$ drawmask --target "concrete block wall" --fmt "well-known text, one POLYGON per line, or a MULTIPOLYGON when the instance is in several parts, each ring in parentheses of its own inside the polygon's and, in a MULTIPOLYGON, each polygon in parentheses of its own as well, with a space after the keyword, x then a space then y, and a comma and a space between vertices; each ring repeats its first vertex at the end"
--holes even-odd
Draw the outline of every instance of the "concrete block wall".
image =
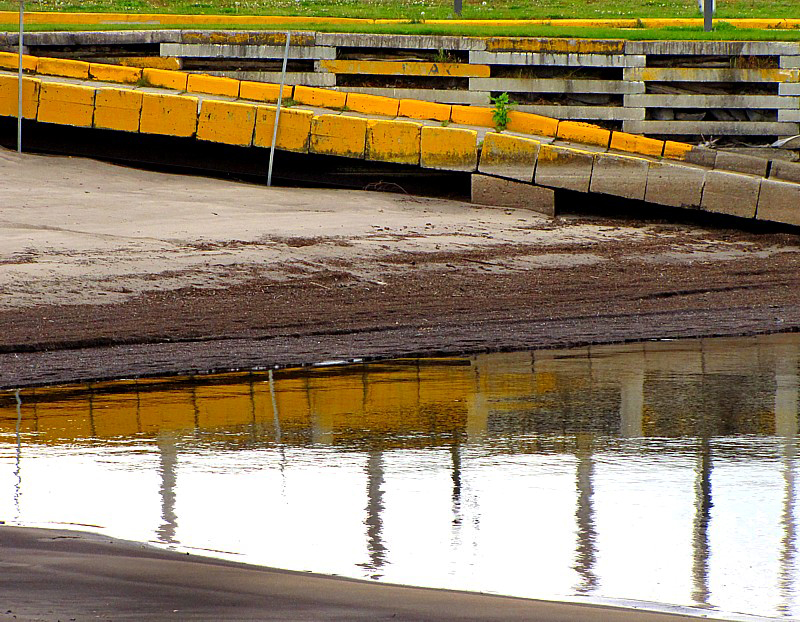
MULTIPOLYGON (((490 107, 490 97, 506 91, 517 104, 515 109, 560 119, 598 123, 610 129, 662 137, 773 137, 800 134, 800 42, 640 41, 564 39, 522 37, 464 37, 421 35, 391 35, 297 32, 292 34, 286 84, 332 88, 347 92, 450 104, 490 107)), ((162 31, 29 34, 29 50, 43 56, 68 54, 82 61, 107 60, 136 66, 132 49, 152 60, 170 61, 187 71, 255 81, 278 82, 286 34, 281 32, 201 31, 162 31)), ((0 49, 11 49, 13 34, 0 36, 0 49)))

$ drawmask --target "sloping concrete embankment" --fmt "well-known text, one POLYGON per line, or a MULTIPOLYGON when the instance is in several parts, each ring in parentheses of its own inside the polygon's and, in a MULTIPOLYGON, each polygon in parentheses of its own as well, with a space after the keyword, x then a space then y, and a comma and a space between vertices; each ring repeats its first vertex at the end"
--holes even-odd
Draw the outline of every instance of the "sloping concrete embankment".
MULTIPOLYGON (((552 189, 561 189, 623 197, 663 205, 698 209, 745 218, 800 225, 800 165, 771 163, 759 158, 720 153, 678 142, 657 140, 586 124, 516 111, 509 114, 508 132, 490 131, 494 124, 491 110, 295 86, 284 93, 298 105, 282 109, 275 148, 300 153, 336 156, 479 174, 474 180, 475 195, 496 197, 524 195, 535 210, 553 213, 552 189)), ((277 85, 174 71, 136 68, 30 56, 24 58, 23 111, 25 118, 44 123, 197 139, 244 147, 271 147, 277 108, 265 104, 277 99, 277 85)), ((9 73, 0 76, 0 116, 17 115, 17 76, 9 73)), ((11 69, 18 59, 12 54, 0 54, 0 66, 11 69)))

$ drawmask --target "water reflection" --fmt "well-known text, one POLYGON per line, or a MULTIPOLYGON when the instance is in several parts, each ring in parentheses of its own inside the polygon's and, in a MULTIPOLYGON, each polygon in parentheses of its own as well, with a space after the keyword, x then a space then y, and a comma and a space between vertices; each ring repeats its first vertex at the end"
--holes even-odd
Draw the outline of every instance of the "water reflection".
POLYGON ((674 342, 429 360, 407 360, 343 367, 120 382, 30 390, 0 394, 0 519, 31 523, 93 524, 112 535, 213 552, 258 563, 399 582, 543 597, 569 595, 648 600, 758 614, 796 616, 800 611, 796 535, 799 336, 784 335, 753 339, 674 342))

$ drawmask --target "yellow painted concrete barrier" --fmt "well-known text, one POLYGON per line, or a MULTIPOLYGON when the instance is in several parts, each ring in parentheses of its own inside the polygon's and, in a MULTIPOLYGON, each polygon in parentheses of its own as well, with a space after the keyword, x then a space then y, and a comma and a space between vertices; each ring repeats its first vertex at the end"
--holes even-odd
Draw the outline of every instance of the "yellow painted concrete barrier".
MULTIPOLYGON (((240 85, 239 97, 243 99, 261 102, 277 102, 280 91, 280 85, 276 84, 247 81, 242 81, 240 85)), ((286 99, 292 98, 292 86, 284 86, 283 97, 286 99)))
POLYGON ((143 69, 148 68, 177 71, 182 68, 180 59, 173 57, 147 56, 139 57, 125 57, 118 60, 119 64, 123 66, 141 68, 143 69))
POLYGON ((420 160, 420 146, 421 124, 407 121, 381 120, 369 120, 367 124, 366 151, 366 159, 405 164, 418 165, 420 160))
POLYGON ((399 109, 399 100, 395 98, 365 94, 355 93, 348 93, 345 106, 351 111, 390 117, 396 117, 399 109))
MULTIPOLYGON (((308 153, 313 115, 312 111, 282 108, 279 121, 279 126, 276 139, 276 148, 282 150, 303 153, 308 153)), ((255 130, 253 145, 261 147, 271 147, 273 138, 276 108, 271 106, 257 106, 255 130)))
POLYGON ((665 141, 665 144, 663 153, 663 157, 675 160, 684 160, 693 147, 689 144, 672 141, 665 141))
POLYGON ((494 132, 486 132, 480 158, 479 171, 491 175, 528 182, 532 182, 537 158, 541 143, 535 140, 494 132))
POLYGON ((143 94, 139 91, 128 89, 106 88, 99 88, 96 93, 94 119, 94 127, 98 128, 134 132, 139 131, 143 94))
POLYGON ((477 132, 473 130, 455 128, 423 126, 421 133, 420 166, 427 168, 470 172, 476 170, 477 164, 477 132))
POLYGON ((443 121, 450 121, 451 115, 451 105, 408 99, 401 99, 399 103, 398 116, 416 119, 443 121))
MULTIPOLYGON (((0 116, 17 116, 18 112, 18 81, 17 77, 3 76, 0 79, 0 116)), ((23 117, 29 119, 35 119, 37 115, 41 82, 38 78, 23 77, 23 105, 22 107, 23 117)))
POLYGON ((591 145, 595 145, 606 148, 609 146, 611 135, 610 131, 591 124, 571 121, 561 121, 558 126, 556 137, 566 141, 573 141, 591 145))
POLYGON ((188 78, 188 74, 181 72, 158 69, 146 68, 142 72, 142 78, 145 85, 160 88, 167 88, 182 91, 186 90, 188 78))
POLYGON ((179 137, 193 137, 196 131, 198 106, 198 99, 194 97, 151 93, 144 93, 143 97, 140 124, 140 132, 145 133, 168 135, 179 137))
POLYGON ((624 40, 597 40, 572 38, 568 39, 511 37, 491 37, 486 39, 487 51, 513 51, 551 53, 585 53, 608 54, 624 52, 624 40))
MULTIPOLYGON (((19 58, 17 54, 5 52, 0 52, 0 68, 12 70, 17 70, 19 65, 19 58)), ((27 55, 23 55, 23 70, 32 72, 36 71, 39 58, 34 56, 27 55)))
POLYGON ((610 148, 616 150, 658 157, 662 156, 664 149, 664 141, 627 133, 623 132, 613 132, 611 138, 610 148))
POLYGON ((327 155, 334 155, 353 158, 364 158, 366 143, 367 119, 342 115, 321 115, 313 117, 309 152, 327 155))
POLYGON ((301 86, 295 86, 292 98, 299 104, 335 109, 344 107, 346 103, 347 93, 318 88, 301 86))
POLYGON ((88 79, 89 75, 89 68, 90 64, 87 62, 63 59, 41 57, 38 62, 36 71, 40 74, 83 79, 88 79))
POLYGON ((230 78, 206 75, 202 74, 189 74, 187 84, 186 90, 190 92, 197 93, 227 96, 232 97, 238 97, 240 81, 230 78))
POLYGON ((526 113, 518 111, 510 111, 508 116, 509 120, 507 128, 510 131, 541 136, 552 137, 556 136, 559 123, 557 119, 542 116, 531 113, 526 113))
POLYGON ((141 68, 126 67, 115 65, 96 63, 91 63, 89 67, 89 75, 91 79, 110 82, 130 84, 134 84, 140 81, 142 74, 141 68))
POLYGON ((490 69, 488 65, 475 65, 463 63, 442 63, 407 61, 370 61, 348 60, 321 60, 320 65, 321 70, 338 74, 415 76, 438 77, 465 77, 486 78, 490 77, 490 69))
POLYGON ((210 100, 206 100, 202 102, 198 120, 197 139, 221 143, 244 146, 252 145, 256 115, 256 106, 251 104, 210 100))
POLYGON ((95 89, 87 86, 49 82, 42 82, 40 90, 40 98, 37 115, 37 121, 84 127, 92 127, 94 108, 95 89))
POLYGON ((451 122, 465 125, 472 125, 486 127, 494 127, 493 114, 492 109, 482 107, 472 106, 453 105, 451 108, 451 122))

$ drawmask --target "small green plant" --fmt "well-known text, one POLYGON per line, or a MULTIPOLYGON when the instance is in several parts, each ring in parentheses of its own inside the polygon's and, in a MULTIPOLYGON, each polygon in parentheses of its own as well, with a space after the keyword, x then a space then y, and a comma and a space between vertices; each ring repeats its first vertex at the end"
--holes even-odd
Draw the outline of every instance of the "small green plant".
POLYGON ((434 62, 438 64, 445 63, 458 63, 458 58, 448 50, 440 48, 434 57, 434 62))
POLYGON ((450 124, 450 120, 448 119, 441 121, 441 126, 444 127, 448 127, 450 124))
POLYGON ((287 108, 297 105, 297 103, 294 99, 290 98, 283 98, 281 102, 281 106, 287 108))
POLYGON ((501 132, 506 129, 509 122, 509 114, 515 102, 510 101, 508 93, 503 92, 495 97, 490 97, 490 100, 493 105, 492 118, 496 129, 501 132))

